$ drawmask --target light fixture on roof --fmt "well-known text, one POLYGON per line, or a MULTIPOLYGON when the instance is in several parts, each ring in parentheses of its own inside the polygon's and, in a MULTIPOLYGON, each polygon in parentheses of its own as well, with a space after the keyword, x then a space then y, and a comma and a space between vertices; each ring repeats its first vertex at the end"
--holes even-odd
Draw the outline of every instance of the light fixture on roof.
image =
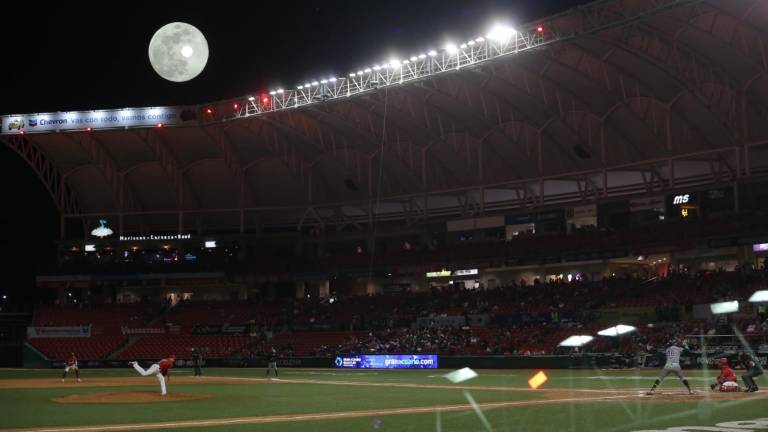
POLYGON ((371 72, 371 68, 368 68, 364 69, 365 74, 366 73, 370 73, 371 72))
POLYGON ((710 304, 710 308, 713 315, 722 314, 738 312, 739 308, 738 301, 729 301, 725 302, 714 303, 710 304))
POLYGON ((460 48, 463 49, 467 48, 467 44, 465 43, 464 43, 460 45, 460 48))
POLYGON ((313 85, 311 86, 318 86, 319 84, 319 82, 315 81, 314 80, 311 84, 313 85))
POLYGON ((445 49, 448 54, 453 54, 457 52, 458 50, 457 46, 455 44, 449 43, 445 46, 445 49))
POLYGON ((250 101, 254 101, 255 99, 255 97, 251 96, 249 96, 248 99, 250 101))
POLYGON ((430 56, 436 56, 437 54, 438 53, 434 50, 429 50, 427 54, 430 56))
POLYGON ((322 84, 326 84, 328 81, 329 80, 323 79, 319 82, 322 84))
POLYGON ((764 302, 768 302, 768 290, 758 290, 749 298, 749 302, 758 303, 764 302))
POLYGON ((333 77, 328 80, 331 82, 336 82, 337 80, 337 78, 333 77))
POLYGON ((617 336, 633 332, 637 330, 636 327, 620 324, 600 331, 599 330, 598 335, 605 336, 617 336))
POLYGON ((411 56, 409 60, 412 61, 416 61, 417 59, 417 57, 415 56, 411 56))
POLYGON ((510 39, 516 35, 516 30, 509 26, 497 24, 498 25, 493 26, 489 32, 486 36, 489 39, 497 41, 506 41, 510 39))
POLYGON ((396 67, 400 65, 400 63, 401 63, 399 59, 391 59, 389 63, 392 67, 396 67))
POLYGON ((270 91, 269 94, 271 95, 275 95, 276 93, 276 91, 272 90, 274 91, 270 91))
POLYGON ((297 88, 298 90, 302 90, 304 87, 303 85, 299 85, 297 88))
POLYGON ((479 37, 475 39, 476 40, 474 41, 479 43, 484 41, 486 39, 482 37, 479 37))
POLYGON ((580 347, 588 343, 594 339, 594 337, 586 335, 575 335, 569 337, 561 342, 558 346, 571 347, 580 347))
POLYGON ((105 219, 99 219, 99 226, 91 231, 91 235, 96 237, 103 238, 109 236, 113 234, 113 230, 106 226, 107 222, 105 219))
POLYGON ((277 93, 280 94, 281 94, 285 91, 281 88, 279 88, 278 90, 277 88, 277 93))
POLYGON ((468 45, 472 46, 475 45, 476 42, 473 40, 471 40, 467 42, 467 46, 468 45))
POLYGON ((377 71, 381 69, 381 66, 377 65, 375 65, 372 67, 374 68, 372 69, 377 71))
POLYGON ((406 60, 408 59, 402 61, 404 62, 401 63, 406 64, 410 64, 410 60, 406 60))
POLYGON ((419 55, 418 58, 420 59, 424 59, 428 56, 427 55, 423 53, 419 55))
POLYGON ((349 77, 355 77, 356 74, 355 73, 351 73, 350 72, 349 77))

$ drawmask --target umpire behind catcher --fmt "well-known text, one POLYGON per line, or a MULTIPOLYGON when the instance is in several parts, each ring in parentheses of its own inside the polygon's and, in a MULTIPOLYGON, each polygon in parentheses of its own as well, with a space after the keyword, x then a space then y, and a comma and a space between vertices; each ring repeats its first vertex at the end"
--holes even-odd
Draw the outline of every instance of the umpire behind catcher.
POLYGON ((738 360, 744 367, 746 371, 742 378, 746 386, 745 392, 754 392, 758 391, 758 387, 755 382, 754 378, 765 373, 758 359, 748 353, 741 351, 738 355, 738 360))
POLYGON ((192 351, 192 356, 194 371, 194 376, 202 376, 202 372, 201 368, 202 364, 202 357, 200 352, 198 348, 193 348, 192 351))

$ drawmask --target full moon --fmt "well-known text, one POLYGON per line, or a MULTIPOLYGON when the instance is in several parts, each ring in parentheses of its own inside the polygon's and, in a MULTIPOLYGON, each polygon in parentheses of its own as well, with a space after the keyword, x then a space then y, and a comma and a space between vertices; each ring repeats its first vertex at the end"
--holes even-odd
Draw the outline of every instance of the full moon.
POLYGON ((175 22, 166 25, 157 30, 150 41, 148 52, 150 62, 154 70, 164 79, 175 82, 183 82, 191 80, 201 73, 205 67, 208 59, 208 44, 203 34, 195 27, 189 24, 180 22, 175 22))

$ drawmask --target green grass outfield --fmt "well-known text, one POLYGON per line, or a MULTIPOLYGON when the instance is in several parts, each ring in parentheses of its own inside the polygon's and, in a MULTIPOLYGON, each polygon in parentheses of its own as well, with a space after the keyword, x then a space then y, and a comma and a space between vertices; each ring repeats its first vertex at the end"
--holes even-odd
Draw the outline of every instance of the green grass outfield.
MULTIPOLYGON (((69 395, 107 392, 158 391, 159 387, 154 377, 139 378, 132 370, 82 370, 83 384, 59 386, 59 370, 0 370, 0 429, 21 429, 54 431, 95 430, 186 430, 203 432, 248 431, 356 432, 369 431, 625 431, 662 430, 673 427, 696 426, 714 427, 718 423, 751 420, 768 416, 768 399, 764 393, 731 395, 709 393, 708 385, 715 371, 687 371, 689 378, 698 393, 689 397, 677 379, 669 378, 662 384, 660 396, 642 396, 658 374, 653 370, 606 371, 598 370, 548 370, 549 380, 540 390, 527 390, 527 379, 537 371, 523 370, 478 370, 479 377, 461 384, 452 384, 441 376, 446 370, 381 371, 377 370, 354 371, 282 369, 279 381, 264 381, 264 369, 205 369, 205 377, 188 384, 169 384, 170 393, 205 394, 212 397, 204 400, 117 404, 60 404, 50 399, 69 395), (48 388, 9 388, 14 379, 41 379, 48 388), (130 377, 128 384, 111 386, 98 384, 99 378, 130 377), (89 425, 113 425, 111 429, 88 428, 89 425), (213 421, 207 425, 193 425, 199 421, 213 421), (171 423, 166 428, 156 423, 171 423), (124 425, 139 425, 131 429, 124 425)), ((190 370, 181 369, 173 371, 174 379, 190 375, 190 370)), ((733 429, 742 431, 768 429, 768 422, 762 427, 733 429)))

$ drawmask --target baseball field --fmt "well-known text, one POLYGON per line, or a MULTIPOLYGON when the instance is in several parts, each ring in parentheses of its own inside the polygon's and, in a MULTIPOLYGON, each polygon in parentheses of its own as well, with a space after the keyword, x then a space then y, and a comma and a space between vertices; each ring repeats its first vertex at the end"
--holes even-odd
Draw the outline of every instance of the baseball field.
POLYGON ((204 377, 191 377, 191 370, 175 369, 169 383, 169 395, 161 399, 155 377, 140 377, 132 370, 82 370, 82 382, 60 380, 60 370, 0 370, 0 431, 148 431, 185 430, 201 432, 264 431, 362 432, 367 431, 635 431, 658 430, 693 431, 697 430, 740 431, 768 429, 768 415, 768 393, 715 393, 708 389, 716 371, 691 371, 686 374, 697 392, 689 396, 677 379, 666 379, 655 396, 644 395, 658 373, 653 370, 608 371, 604 370, 546 370, 549 380, 537 390, 528 388, 528 379, 538 371, 526 370, 478 370, 479 377, 456 385, 443 377, 447 370, 358 371, 283 369, 278 380, 264 379, 264 369, 206 369, 204 377))

